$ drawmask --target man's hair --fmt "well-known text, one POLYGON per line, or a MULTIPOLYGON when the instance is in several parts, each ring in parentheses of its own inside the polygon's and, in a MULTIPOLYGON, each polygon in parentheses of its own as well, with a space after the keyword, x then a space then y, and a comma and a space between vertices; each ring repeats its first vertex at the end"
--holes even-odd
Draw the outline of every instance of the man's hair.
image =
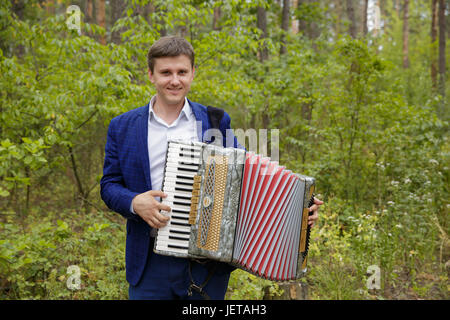
POLYGON ((147 58, 148 62, 148 66, 152 73, 154 71, 155 59, 163 57, 174 57, 182 55, 186 55, 190 59, 192 68, 194 65, 194 50, 192 46, 188 41, 181 37, 175 36, 165 36, 156 41, 151 47, 148 52, 147 58))

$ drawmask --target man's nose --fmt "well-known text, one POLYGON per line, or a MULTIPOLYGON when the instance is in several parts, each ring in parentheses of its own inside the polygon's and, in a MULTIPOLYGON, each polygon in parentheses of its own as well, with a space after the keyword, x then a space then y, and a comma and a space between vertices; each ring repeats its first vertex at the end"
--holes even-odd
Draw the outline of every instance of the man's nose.
POLYGON ((176 74, 172 76, 171 81, 172 84, 179 84, 180 80, 178 74, 177 76, 176 74))

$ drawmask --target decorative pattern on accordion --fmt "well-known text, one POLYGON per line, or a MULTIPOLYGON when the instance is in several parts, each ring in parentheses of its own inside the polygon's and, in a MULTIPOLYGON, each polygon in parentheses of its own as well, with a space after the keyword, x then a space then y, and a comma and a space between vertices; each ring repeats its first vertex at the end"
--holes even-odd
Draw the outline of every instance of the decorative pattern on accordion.
POLYGON ((200 193, 201 180, 201 176, 197 175, 196 174, 193 178, 193 186, 191 202, 189 217, 188 223, 191 225, 195 224, 196 220, 197 213, 198 207, 198 201, 200 193))
POLYGON ((205 180, 203 191, 203 197, 202 206, 199 219, 199 234, 197 242, 197 247, 212 251, 217 251, 219 244, 222 215, 227 174, 227 166, 228 158, 223 156, 213 156, 208 158, 206 169, 207 174, 205 180))

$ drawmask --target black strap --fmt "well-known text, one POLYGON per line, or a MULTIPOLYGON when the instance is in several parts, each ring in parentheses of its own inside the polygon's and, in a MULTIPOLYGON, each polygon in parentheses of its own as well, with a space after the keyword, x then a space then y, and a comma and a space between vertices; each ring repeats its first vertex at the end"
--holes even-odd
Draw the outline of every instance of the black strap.
POLYGON ((217 263, 213 263, 212 267, 208 267, 208 274, 204 282, 200 285, 195 284, 194 280, 192 276, 192 266, 193 260, 189 259, 189 266, 188 270, 190 279, 190 285, 188 289, 188 296, 192 296, 193 292, 191 291, 194 290, 198 293, 206 300, 210 300, 210 298, 207 294, 203 289, 209 281, 213 275, 217 267, 217 263))
POLYGON ((207 111, 209 119, 211 124, 211 128, 218 129, 220 128, 220 122, 224 114, 224 110, 222 109, 210 106, 207 106, 207 111))

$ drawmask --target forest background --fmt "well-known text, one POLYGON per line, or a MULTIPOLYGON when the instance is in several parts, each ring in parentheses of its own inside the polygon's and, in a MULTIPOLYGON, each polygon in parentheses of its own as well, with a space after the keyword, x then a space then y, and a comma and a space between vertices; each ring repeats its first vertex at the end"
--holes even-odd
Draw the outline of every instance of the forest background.
POLYGON ((128 299, 125 278, 125 220, 105 206, 99 195, 107 127, 113 117, 147 103, 154 91, 147 77, 146 54, 151 44, 162 35, 180 34, 191 42, 196 52, 196 76, 189 97, 203 104, 225 108, 232 117, 232 128, 279 129, 279 162, 292 170, 317 178, 317 198, 324 200, 317 226, 312 229, 308 276, 295 283, 281 284, 261 279, 240 270, 232 272, 227 299, 448 299, 450 259, 449 226, 449 80, 448 76, 449 2, 444 0, 272 0, 268 1, 222 0, 13 0, 0 3, 0 299, 128 299), (66 11, 72 4, 80 8, 80 30, 68 28, 78 21, 66 11))

